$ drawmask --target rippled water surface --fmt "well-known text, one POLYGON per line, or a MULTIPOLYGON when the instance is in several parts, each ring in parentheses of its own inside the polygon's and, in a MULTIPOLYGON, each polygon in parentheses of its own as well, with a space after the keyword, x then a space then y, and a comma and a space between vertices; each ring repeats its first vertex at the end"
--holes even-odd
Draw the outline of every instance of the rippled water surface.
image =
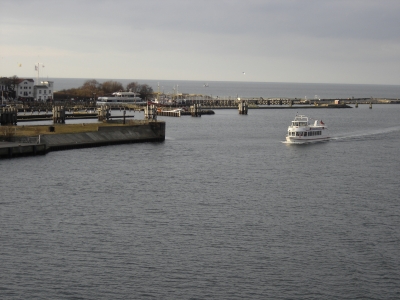
POLYGON ((236 110, 217 110, 215 115, 201 117, 161 118, 167 122, 166 142, 124 145, 55 152, 43 156, 1 160, 0 239, 0 299, 344 299, 394 299, 400 297, 400 213, 398 176, 400 165, 400 105, 376 105, 370 110, 366 104, 352 109, 315 109, 298 111, 325 122, 334 138, 328 142, 306 145, 287 145, 282 142, 296 110, 250 110, 247 116, 239 115, 236 110))

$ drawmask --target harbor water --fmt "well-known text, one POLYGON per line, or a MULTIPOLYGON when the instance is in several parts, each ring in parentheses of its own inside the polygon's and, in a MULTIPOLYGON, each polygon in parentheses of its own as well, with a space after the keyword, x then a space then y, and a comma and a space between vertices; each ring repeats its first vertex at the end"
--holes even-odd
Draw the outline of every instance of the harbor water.
POLYGON ((239 115, 237 110, 222 109, 201 117, 159 118, 166 121, 166 140, 161 143, 132 144, 54 152, 39 157, 26 157, 0 161, 1 178, 0 223, 0 299, 395 299, 400 297, 400 210, 398 177, 400 166, 400 105, 384 104, 347 109, 250 109, 248 115, 239 115), (296 113, 324 121, 333 139, 328 142, 303 145, 284 145, 287 128, 296 113))

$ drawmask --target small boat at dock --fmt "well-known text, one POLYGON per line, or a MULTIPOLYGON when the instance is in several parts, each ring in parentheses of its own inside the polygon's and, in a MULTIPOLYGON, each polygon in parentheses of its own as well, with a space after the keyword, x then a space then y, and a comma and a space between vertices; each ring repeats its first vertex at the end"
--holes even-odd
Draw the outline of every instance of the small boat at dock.
POLYGON ((327 132, 327 128, 325 124, 322 120, 316 120, 310 121, 309 118, 303 115, 296 115, 290 126, 288 127, 288 131, 286 137, 286 143, 293 144, 300 144, 316 142, 322 141, 326 141, 330 139, 327 132))

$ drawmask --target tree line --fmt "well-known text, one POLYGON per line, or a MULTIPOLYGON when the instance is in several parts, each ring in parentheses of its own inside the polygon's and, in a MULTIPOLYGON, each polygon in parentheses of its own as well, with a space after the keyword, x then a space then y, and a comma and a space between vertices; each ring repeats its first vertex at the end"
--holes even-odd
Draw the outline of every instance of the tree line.
POLYGON ((11 77, 1 77, 0 80, 0 84, 2 87, 3 91, 6 91, 7 93, 7 97, 10 98, 15 99, 16 97, 16 88, 20 80, 17 76, 13 76, 11 77))
POLYGON ((105 82, 101 83, 93 79, 85 81, 83 85, 78 88, 66 89, 54 93, 54 99, 63 99, 78 98, 82 99, 95 98, 103 96, 110 96, 112 93, 122 91, 130 91, 134 92, 139 93, 141 98, 144 99, 150 98, 153 94, 153 88, 146 84, 139 84, 136 82, 131 82, 127 84, 125 88, 120 82, 110 80, 105 82))
MULTIPOLYGON (((146 99, 151 98, 154 92, 150 86, 146 84, 140 84, 136 82, 130 82, 125 87, 119 82, 111 80, 101 83, 93 79, 85 81, 83 85, 77 88, 65 89, 54 93, 54 98, 57 100, 61 100, 74 98, 83 99, 88 99, 111 95, 113 92, 124 91, 130 91, 138 93, 142 99, 146 99)), ((5 92, 6 91, 9 98, 16 99, 16 89, 21 79, 16 76, 11 77, 0 77, 0 84, 5 92)), ((0 95, 1 97, 1 90, 0 95)))

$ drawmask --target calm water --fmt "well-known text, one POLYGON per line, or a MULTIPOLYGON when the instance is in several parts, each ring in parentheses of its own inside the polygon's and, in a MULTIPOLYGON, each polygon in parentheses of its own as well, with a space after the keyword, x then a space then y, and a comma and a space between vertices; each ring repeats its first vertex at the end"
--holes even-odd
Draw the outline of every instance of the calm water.
MULTIPOLYGON (((312 99, 319 98, 323 99, 346 98, 367 98, 371 97, 378 98, 400 99, 400 85, 334 84, 298 83, 255 82, 240 82, 214 81, 210 82, 177 80, 160 80, 96 79, 100 83, 110 80, 118 81, 125 86, 131 82, 137 82, 141 84, 147 84, 152 87, 154 91, 159 91, 168 94, 182 93, 207 95, 215 97, 228 98, 244 97, 285 98, 303 98, 312 99)), ((76 78, 48 78, 55 82, 55 89, 60 90, 80 87, 88 79, 76 78)))
POLYGON ((376 105, 370 110, 366 104, 354 109, 322 109, 304 110, 309 116, 324 120, 334 138, 331 142, 306 145, 282 144, 289 122, 294 118, 295 110, 250 110, 247 116, 238 115, 237 110, 217 110, 213 116, 167 118, 167 137, 164 143, 147 143, 55 152, 39 157, 31 157, 0 161, 1 178, 0 223, 0 299, 396 299, 400 297, 400 210, 398 177, 400 165, 400 105, 376 105))

